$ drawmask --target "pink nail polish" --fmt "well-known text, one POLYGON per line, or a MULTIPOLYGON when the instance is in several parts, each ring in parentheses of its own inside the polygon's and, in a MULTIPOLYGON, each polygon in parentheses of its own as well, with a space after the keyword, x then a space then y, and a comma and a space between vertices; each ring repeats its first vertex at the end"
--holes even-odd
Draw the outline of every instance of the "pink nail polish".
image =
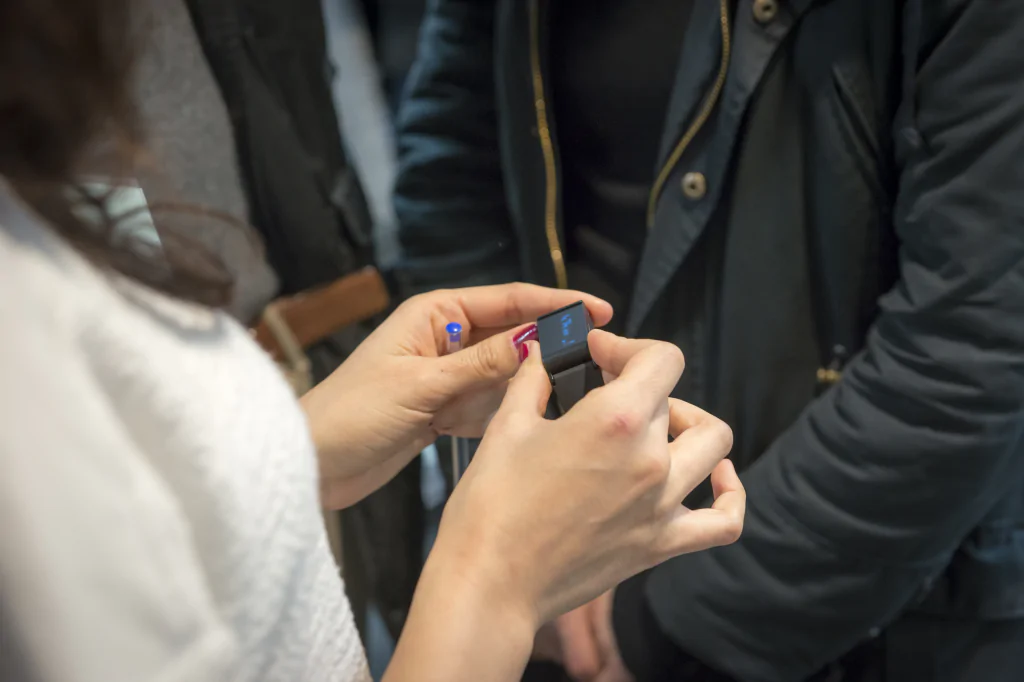
POLYGON ((518 332, 513 339, 513 343, 518 353, 521 364, 528 356, 529 352, 527 346, 527 342, 537 340, 538 336, 537 324, 532 324, 518 332))

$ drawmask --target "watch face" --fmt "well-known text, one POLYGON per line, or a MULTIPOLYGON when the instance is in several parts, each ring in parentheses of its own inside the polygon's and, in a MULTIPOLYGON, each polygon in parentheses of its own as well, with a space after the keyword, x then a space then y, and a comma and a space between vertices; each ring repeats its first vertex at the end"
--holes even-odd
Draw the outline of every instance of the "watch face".
POLYGON ((545 364, 550 368, 553 363, 562 364, 576 364, 588 360, 590 356, 587 344, 587 337, 592 328, 592 323, 584 304, 580 302, 554 312, 539 319, 537 323, 538 329, 538 338, 545 364))

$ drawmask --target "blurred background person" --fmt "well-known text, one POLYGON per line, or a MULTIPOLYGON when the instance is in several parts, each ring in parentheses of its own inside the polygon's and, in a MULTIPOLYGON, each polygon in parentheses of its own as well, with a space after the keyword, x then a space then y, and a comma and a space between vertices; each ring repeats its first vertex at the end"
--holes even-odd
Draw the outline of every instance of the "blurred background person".
POLYGON ((979 2, 760 0, 683 2, 438 0, 429 5, 399 124, 400 161, 395 200, 404 252, 400 276, 407 291, 521 279, 594 292, 615 303, 618 330, 677 342, 687 354, 687 370, 675 393, 723 417, 737 432, 733 457, 751 494, 751 511, 743 541, 731 548, 671 561, 561 622, 565 664, 577 678, 602 680, 919 681, 1018 680, 1024 670, 1024 389, 1024 58, 1024 5, 979 2))
MULTIPOLYGON (((354 3, 361 6, 365 14, 377 57, 382 81, 393 110, 397 112, 408 73, 415 59, 417 48, 419 30, 427 4, 427 0, 340 0, 340 4, 354 3)), ((334 0, 324 0, 330 4, 334 0)))

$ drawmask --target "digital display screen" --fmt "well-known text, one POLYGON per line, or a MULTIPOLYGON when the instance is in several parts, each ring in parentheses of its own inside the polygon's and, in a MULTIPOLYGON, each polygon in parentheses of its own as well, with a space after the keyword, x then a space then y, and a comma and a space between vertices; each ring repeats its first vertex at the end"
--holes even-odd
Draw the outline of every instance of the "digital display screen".
POLYGON ((583 304, 578 303, 538 319, 538 336, 540 344, 546 355, 558 354, 563 350, 569 350, 578 345, 585 344, 591 326, 588 314, 583 304))

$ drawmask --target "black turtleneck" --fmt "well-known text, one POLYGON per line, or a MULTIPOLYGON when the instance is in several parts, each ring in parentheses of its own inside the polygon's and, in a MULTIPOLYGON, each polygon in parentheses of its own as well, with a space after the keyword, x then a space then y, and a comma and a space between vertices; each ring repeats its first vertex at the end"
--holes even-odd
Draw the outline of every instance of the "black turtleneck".
POLYGON ((552 4, 550 40, 550 87, 562 173, 563 217, 570 285, 609 298, 623 321, 637 261, 646 235, 645 215, 651 186, 655 177, 661 135, 690 12, 692 0, 646 0, 640 3, 621 0, 555 0, 552 4))

